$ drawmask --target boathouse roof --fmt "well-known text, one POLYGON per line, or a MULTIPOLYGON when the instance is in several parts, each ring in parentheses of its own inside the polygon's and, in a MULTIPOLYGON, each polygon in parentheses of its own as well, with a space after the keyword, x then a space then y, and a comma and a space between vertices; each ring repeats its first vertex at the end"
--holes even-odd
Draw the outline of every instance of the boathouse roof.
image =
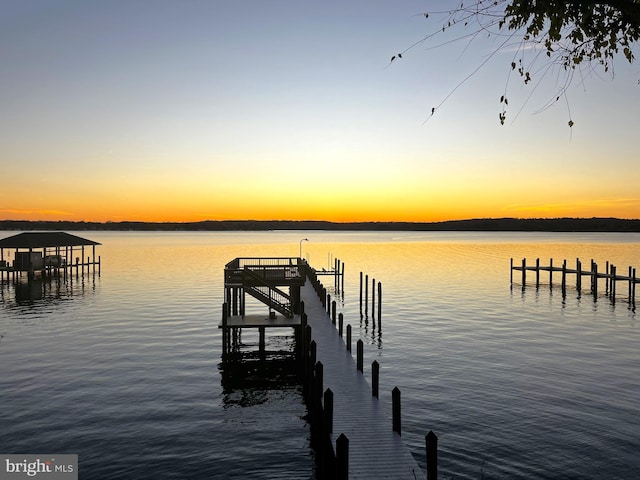
POLYGON ((0 248, 40 248, 53 247, 72 246, 100 245, 100 243, 87 239, 63 232, 23 232, 23 233, 0 239, 0 248))

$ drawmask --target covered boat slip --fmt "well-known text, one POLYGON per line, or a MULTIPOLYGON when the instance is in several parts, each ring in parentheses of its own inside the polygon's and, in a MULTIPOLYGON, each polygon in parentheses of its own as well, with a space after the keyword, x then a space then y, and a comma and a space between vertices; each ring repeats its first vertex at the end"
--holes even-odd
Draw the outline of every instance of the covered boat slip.
POLYGON ((100 272, 100 256, 96 257, 96 246, 101 243, 63 232, 24 232, 19 234, 0 239, 0 280, 4 280, 6 271, 6 278, 16 278, 24 273, 31 279, 36 273, 57 274, 61 272, 65 275, 75 267, 77 274, 84 273, 85 267, 88 273, 91 266, 96 271, 100 272), (85 257, 85 251, 87 247, 91 247, 91 256, 85 257), (13 251, 13 261, 9 258, 13 251))

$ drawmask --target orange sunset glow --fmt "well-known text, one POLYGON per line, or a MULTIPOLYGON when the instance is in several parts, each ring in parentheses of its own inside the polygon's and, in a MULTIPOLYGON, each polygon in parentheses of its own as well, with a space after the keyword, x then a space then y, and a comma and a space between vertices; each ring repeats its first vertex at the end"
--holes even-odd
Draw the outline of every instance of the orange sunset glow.
POLYGON ((430 113, 496 46, 488 38, 465 48, 454 43, 438 48, 416 48, 391 65, 388 58, 425 36, 429 27, 418 15, 426 6, 418 0, 403 2, 337 2, 306 4, 287 2, 277 8, 255 1, 250 8, 231 2, 166 3, 161 9, 146 1, 132 3, 16 2, 3 14, 0 91, 3 108, 0 129, 0 220, 136 221, 269 220, 388 221, 426 222, 475 218, 607 217, 640 218, 640 202, 637 133, 640 129, 640 71, 636 63, 617 62, 615 76, 593 76, 569 88, 566 104, 541 109, 554 94, 556 77, 540 79, 534 90, 513 80, 512 103, 517 105, 504 126, 498 122, 499 101, 513 53, 502 52, 461 87, 430 117, 430 113))

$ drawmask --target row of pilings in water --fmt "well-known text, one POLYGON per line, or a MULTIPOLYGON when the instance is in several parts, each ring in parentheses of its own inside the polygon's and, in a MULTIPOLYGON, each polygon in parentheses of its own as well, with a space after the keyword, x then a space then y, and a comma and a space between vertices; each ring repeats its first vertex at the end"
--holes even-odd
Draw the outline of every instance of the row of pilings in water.
POLYGON ((520 265, 515 264, 512 258, 510 262, 510 278, 512 286, 514 282, 513 271, 521 271, 521 285, 524 290, 527 280, 527 272, 534 272, 536 289, 540 284, 541 272, 549 272, 549 286, 553 289, 553 272, 560 273, 561 277, 561 289, 563 297, 566 296, 567 280, 568 275, 576 275, 576 290, 580 296, 583 288, 583 277, 588 277, 590 292, 596 300, 599 293, 599 280, 604 278, 605 284, 604 294, 609 297, 611 301, 615 304, 617 293, 617 283, 622 282, 627 284, 627 295, 629 304, 635 309, 636 286, 640 281, 636 274, 636 268, 629 266, 627 275, 619 274, 616 266, 607 261, 604 271, 599 270, 598 264, 592 259, 588 268, 583 267, 581 260, 577 258, 575 268, 568 267, 566 258, 560 266, 554 264, 551 258, 548 265, 541 265, 539 258, 535 260, 535 265, 527 265, 526 258, 523 258, 520 265))

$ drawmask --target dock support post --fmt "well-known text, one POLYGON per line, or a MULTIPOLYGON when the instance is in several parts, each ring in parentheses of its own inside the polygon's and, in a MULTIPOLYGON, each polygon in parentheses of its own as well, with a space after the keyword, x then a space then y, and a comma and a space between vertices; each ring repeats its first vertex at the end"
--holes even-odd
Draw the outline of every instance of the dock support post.
POLYGON ((336 306, 336 301, 334 300, 331 305, 331 314, 332 322, 335 326, 336 322, 336 310, 337 304, 336 306))
POLYGON ((525 288, 526 278, 526 258, 523 258, 522 261, 522 286, 523 290, 525 288))
MULTIPOLYGON (((314 377, 314 370, 316 362, 317 356, 317 345, 315 340, 311 340, 309 344, 308 364, 308 368, 307 373, 309 381, 309 388, 310 392, 313 392, 314 382, 311 381, 314 377)), ((313 396, 311 393, 310 398, 313 396)))
POLYGON ((576 260, 577 279, 576 277, 576 288, 578 292, 579 296, 581 292, 581 285, 582 271, 581 262, 578 257, 576 260))
POLYGON ((315 365, 315 387, 314 387, 316 398, 313 400, 319 402, 322 396, 323 392, 323 365, 321 361, 317 361, 315 365))
POLYGON ((379 398, 379 369, 380 365, 379 364, 375 359, 372 363, 372 396, 378 398, 379 398))
POLYGON ((331 295, 329 294, 327 294, 326 299, 326 310, 327 314, 330 314, 331 310, 331 295))
POLYGON ((222 308, 222 335, 223 351, 223 355, 227 355, 228 351, 229 335, 229 331, 227 325, 228 308, 226 303, 223 303, 222 308))
POLYGON ((592 292, 594 296, 594 301, 597 297, 598 281, 598 270, 597 263, 593 262, 593 259, 592 261, 592 292))
POLYGON ((380 282, 378 282, 378 327, 380 330, 381 326, 381 316, 382 296, 382 286, 380 282))
POLYGON ((361 270, 359 280, 359 296, 360 314, 362 315, 363 292, 363 288, 362 290, 363 284, 363 273, 361 270))
POLYGON ((562 293, 563 299, 566 295, 566 258, 563 262, 562 271, 562 276, 561 283, 562 293))
POLYGON ((348 480, 349 462, 349 440, 343 433, 336 439, 336 480, 348 480))
POLYGON ((346 345, 347 351, 352 352, 351 337, 352 339, 352 328, 350 324, 348 324, 346 328, 346 345))
POLYGON ((375 278, 372 278, 371 294, 372 298, 371 309, 371 315, 373 323, 374 329, 375 327, 375 278))
POLYGON ((363 372, 363 342, 360 338, 357 342, 357 357, 356 362, 358 371, 363 372))
POLYGON ((344 292, 344 268, 345 270, 344 261, 341 266, 341 292, 344 292))
POLYGON ((538 257, 536 260, 536 288, 539 288, 540 267, 540 260, 538 257))
POLYGON ((609 281, 610 283, 610 297, 612 302, 615 303, 616 291, 616 282, 617 268, 615 265, 611 265, 611 273, 609 281))
POLYGON ((433 431, 429 431, 429 433, 425 436, 426 456, 426 464, 427 474, 426 476, 427 480, 437 480, 437 444, 438 440, 436 435, 433 431))
POLYGON ((343 335, 343 325, 344 321, 343 314, 342 311, 338 316, 338 332, 340 337, 344 336, 343 335))
POLYGON ((553 286, 553 280, 552 282, 553 274, 553 260, 554 259, 550 258, 549 269, 549 281, 550 287, 552 290, 553 286))
POLYGON ((266 331, 265 327, 259 327, 259 351, 260 355, 264 355, 265 353, 265 340, 266 334, 265 336, 266 331))
POLYGON ((333 394, 332 389, 328 388, 324 393, 324 400, 323 407, 324 413, 323 417, 324 429, 323 435, 330 435, 333 431, 333 394))
POLYGON ((510 283, 512 286, 513 282, 513 270, 514 272, 513 265, 513 258, 510 258, 510 283))
POLYGON ((366 274, 365 277, 365 303, 364 301, 365 309, 365 317, 369 316, 368 315, 368 274, 366 274))
POLYGON ((393 431, 401 435, 401 393, 398 387, 394 387, 392 391, 392 419, 393 431))

